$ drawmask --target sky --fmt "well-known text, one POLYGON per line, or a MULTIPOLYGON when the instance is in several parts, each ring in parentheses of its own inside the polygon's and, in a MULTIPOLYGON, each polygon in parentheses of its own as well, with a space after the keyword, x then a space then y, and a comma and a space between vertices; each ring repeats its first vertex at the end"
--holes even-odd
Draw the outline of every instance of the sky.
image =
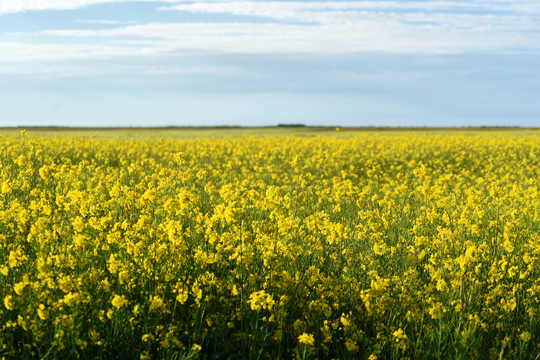
POLYGON ((417 0, 343 1, 279 0, 275 1, 183 0, 150 1, 94 0, 0 0, 0 126, 214 126, 219 125, 264 126, 288 123, 337 126, 540 126, 540 0, 417 0))

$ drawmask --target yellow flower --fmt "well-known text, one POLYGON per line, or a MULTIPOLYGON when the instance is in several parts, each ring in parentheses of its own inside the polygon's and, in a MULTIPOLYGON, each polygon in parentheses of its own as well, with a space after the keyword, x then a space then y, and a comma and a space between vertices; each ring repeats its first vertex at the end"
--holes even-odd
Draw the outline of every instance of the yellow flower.
POLYGON ((13 304, 13 299, 12 295, 7 295, 4 299, 4 306, 9 310, 13 310, 14 305, 13 304))
POLYGON ((187 290, 183 290, 176 296, 176 300, 181 304, 183 304, 187 301, 189 293, 187 290))
POLYGON ((6 194, 10 192, 12 190, 9 182, 5 181, 3 182, 2 183, 1 192, 2 194, 6 194))
POLYGON ((375 254, 380 256, 384 255, 387 251, 387 249, 386 244, 382 243, 375 243, 373 247, 373 250, 375 254))
POLYGON ((408 337, 400 327, 398 330, 394 331, 392 335, 397 347, 405 351, 408 347, 409 339, 408 337))
POLYGON ((106 315, 108 319, 112 319, 114 315, 114 311, 112 308, 108 310, 106 314, 106 315))
POLYGON ((501 305, 504 311, 509 312, 510 312, 515 310, 517 305, 515 297, 512 297, 511 299, 507 301, 508 300, 502 299, 500 302, 501 305))
POLYGON ((141 339, 144 342, 152 341, 154 338, 155 337, 151 334, 144 334, 141 339))
POLYGON ((346 315, 344 314, 342 314, 340 320, 340 321, 343 325, 346 328, 350 326, 351 324, 346 315))
POLYGON ((0 266, 0 273, 5 276, 8 276, 9 272, 9 267, 5 265, 1 265, 3 266, 0 266))
POLYGON ((45 310, 45 306, 42 304, 40 304, 37 310, 37 313, 40 319, 43 320, 47 320, 49 317, 49 312, 45 310))
POLYGON ((28 160, 27 159, 24 155, 20 155, 17 159, 17 164, 20 166, 22 166, 26 165, 28 160))
POLYGON ((446 311, 446 310, 443 305, 439 302, 434 302, 428 310, 429 313, 432 319, 436 320, 441 318, 442 316, 446 311))
POLYGON ((154 311, 160 309, 163 305, 163 300, 158 296, 154 296, 151 300, 150 308, 149 309, 150 311, 154 311))
POLYGON ((359 346, 358 346, 357 342, 349 338, 350 339, 347 339, 345 344, 348 351, 353 352, 355 352, 359 350, 359 346))
POLYGON ((407 336, 401 328, 399 328, 399 329, 393 332, 393 336, 395 340, 395 341, 399 341, 404 338, 407 338, 407 336))
POLYGON ((502 245, 503 245, 503 247, 507 252, 512 253, 514 251, 515 247, 511 240, 508 240, 508 239, 504 241, 502 245))
POLYGON ((441 291, 442 292, 447 292, 449 289, 447 284, 445 280, 440 278, 438 279, 437 280, 437 284, 436 286, 437 290, 441 291))
POLYGON ((123 295, 115 295, 112 301, 111 300, 112 305, 118 309, 126 305, 127 305, 128 302, 123 295))
POLYGON ((302 344, 313 346, 315 342, 314 336, 312 334, 304 333, 298 337, 299 342, 302 344))
POLYGON ((24 282, 19 282, 15 284, 13 288, 14 288, 15 293, 20 296, 21 294, 22 296, 25 286, 26 288, 26 283, 24 282))
POLYGON ((39 169, 39 173, 40 177, 44 180, 47 180, 49 178, 50 174, 50 168, 48 166, 44 166, 39 169))
POLYGON ((87 236, 79 234, 77 234, 73 236, 73 240, 75 245, 82 247, 86 246, 89 242, 87 236))
POLYGON ((72 222, 73 229, 77 232, 82 232, 82 231, 84 227, 84 223, 82 217, 78 216, 74 218, 72 222))
POLYGON ((521 333, 520 336, 519 336, 522 341, 527 342, 531 339, 531 334, 529 332, 525 331, 521 333))
POLYGON ((252 310, 257 311, 262 309, 266 309, 271 310, 275 302, 272 297, 272 296, 268 294, 263 290, 260 290, 262 291, 255 292, 250 295, 250 299, 248 301, 252 310))

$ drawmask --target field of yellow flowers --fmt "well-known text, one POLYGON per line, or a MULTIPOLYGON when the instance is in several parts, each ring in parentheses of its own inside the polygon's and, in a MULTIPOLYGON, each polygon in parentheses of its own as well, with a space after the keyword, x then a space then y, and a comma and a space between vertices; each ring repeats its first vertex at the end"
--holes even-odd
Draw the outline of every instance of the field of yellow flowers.
POLYGON ((228 135, 178 136, 171 133, 109 136, 56 135, 29 131, 0 137, 0 358, 80 359, 349 359, 448 358, 538 359, 540 348, 540 131, 371 132, 300 132, 292 134, 266 132, 228 135))

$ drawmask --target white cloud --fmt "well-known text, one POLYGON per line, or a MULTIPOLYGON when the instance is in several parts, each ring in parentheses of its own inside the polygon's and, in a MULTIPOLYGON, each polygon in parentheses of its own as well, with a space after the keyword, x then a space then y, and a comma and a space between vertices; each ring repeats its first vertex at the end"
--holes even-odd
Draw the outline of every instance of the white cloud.
MULTIPOLYGON (((0 14, 16 13, 29 11, 52 10, 71 10, 83 8, 89 6, 110 3, 144 2, 155 3, 156 1, 146 0, 0 0, 0 14)), ((190 0, 156 0, 157 2, 166 3, 180 3, 190 0)))
MULTIPOLYGON (((50 10, 70 10, 77 9, 88 6, 109 3, 114 3, 125 2, 128 0, 0 0, 0 14, 24 12, 27 11, 50 10)), ((163 1, 166 2, 176 2, 174 1, 163 1)))
MULTIPOLYGON (((527 1, 478 0, 474 1, 234 1, 198 1, 162 0, 162 10, 210 14, 225 14, 235 16, 254 16, 251 23, 220 22, 210 23, 156 23, 136 24, 111 20, 74 20, 80 22, 113 25, 104 29, 95 30, 83 29, 45 29, 39 32, 10 34, 9 41, 0 42, 0 65, 26 68, 22 63, 82 61, 128 58, 134 59, 211 53, 272 54, 280 53, 339 54, 370 52, 381 52, 405 54, 432 54, 489 51, 540 51, 540 6, 537 2, 527 1), (267 24, 257 20, 261 17, 275 20, 267 24)), ((72 9, 98 4, 129 1, 125 0, 0 0, 0 14, 4 13, 48 9, 72 9)), ((168 67, 161 67, 155 72, 184 71, 168 67)))
POLYGON ((388 12, 404 10, 423 12, 421 11, 443 12, 451 10, 460 12, 475 11, 493 12, 498 11, 514 11, 531 14, 534 10, 540 11, 540 5, 526 1, 514 1, 513 3, 492 1, 472 1, 468 2, 456 1, 424 1, 420 2, 408 1, 310 1, 303 2, 295 1, 201 1, 168 6, 162 6, 160 10, 172 10, 201 13, 224 13, 236 15, 259 16, 277 19, 289 19, 308 20, 303 17, 302 13, 346 11, 381 11, 388 12))
POLYGON ((172 10, 195 13, 222 14, 263 17, 283 21, 329 24, 359 22, 371 19, 384 22, 392 21, 403 22, 421 22, 448 27, 475 28, 485 25, 495 28, 530 30, 539 30, 538 16, 528 7, 528 12, 520 11, 518 5, 513 5, 489 2, 452 2, 436 1, 414 2, 379 1, 364 1, 306 2, 290 1, 286 2, 266 1, 230 1, 228 2, 203 2, 175 5, 161 8, 161 10, 172 10), (482 11, 484 15, 471 15, 471 10, 482 11), (494 11, 505 13, 492 15, 494 11), (408 10, 403 12, 399 10, 408 10))
POLYGON ((155 23, 96 30, 50 30, 39 32, 40 35, 71 38, 75 37, 88 38, 94 37, 107 38, 115 40, 133 38, 131 45, 137 45, 137 39, 143 40, 140 44, 142 52, 156 54, 174 51, 202 51, 232 53, 344 53, 366 52, 419 53, 455 53, 474 50, 528 49, 540 50, 539 33, 521 34, 529 27, 534 27, 535 23, 526 18, 477 16, 448 14, 428 15, 418 13, 404 14, 361 13, 353 21, 341 22, 325 22, 313 24, 253 23, 155 23))
POLYGON ((517 11, 525 13, 540 13, 540 4, 535 0, 516 0, 512 1, 502 0, 446 1, 310 1, 306 2, 292 1, 258 1, 210 0, 160 0, 156 1, 146 0, 0 0, 0 14, 45 10, 72 10, 94 5, 110 3, 142 2, 172 4, 184 3, 184 4, 166 7, 162 9, 175 9, 185 11, 208 12, 225 12, 229 13, 262 16, 267 16, 260 13, 262 9, 270 10, 272 15, 286 14, 292 10, 311 10, 315 11, 326 10, 382 10, 386 11, 399 10, 446 10, 451 9, 501 11, 517 11))
POLYGON ((76 19, 75 21, 76 23, 95 24, 114 25, 125 25, 132 24, 135 22, 131 21, 125 21, 107 20, 91 19, 93 20, 81 19, 76 19))
POLYGON ((47 1, 39 0, 0 0, 0 14, 22 12, 36 10, 48 10, 53 9, 62 10, 75 9, 90 5, 107 3, 113 1, 101 0, 51 0, 47 1))

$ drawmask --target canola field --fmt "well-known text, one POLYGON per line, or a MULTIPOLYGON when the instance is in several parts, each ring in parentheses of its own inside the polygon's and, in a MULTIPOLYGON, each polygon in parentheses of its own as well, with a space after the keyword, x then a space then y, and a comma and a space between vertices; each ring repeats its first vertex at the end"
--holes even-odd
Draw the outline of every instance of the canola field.
POLYGON ((178 134, 174 132, 110 134, 11 132, 0 138, 0 358, 9 359, 443 359, 537 359, 540 352, 540 131, 461 131, 315 132, 307 130, 288 134, 284 131, 178 134))

